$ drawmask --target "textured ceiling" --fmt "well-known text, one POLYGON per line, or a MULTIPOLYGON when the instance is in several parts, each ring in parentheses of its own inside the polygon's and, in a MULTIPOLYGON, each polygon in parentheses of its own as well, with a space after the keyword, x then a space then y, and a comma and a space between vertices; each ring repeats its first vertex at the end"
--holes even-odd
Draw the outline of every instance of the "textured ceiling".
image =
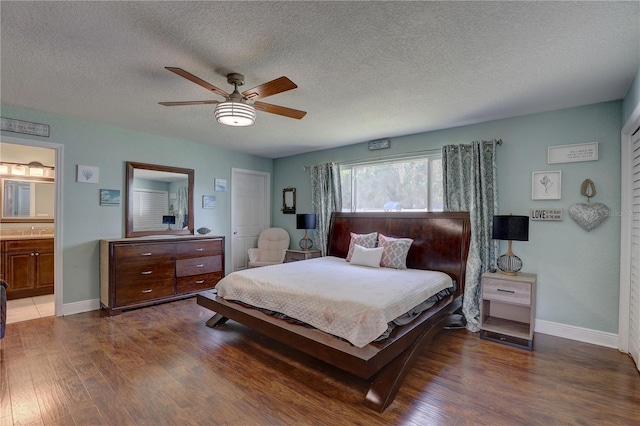
POLYGON ((640 8, 637 2, 156 2, 0 2, 1 23, 0 54, 1 103, 159 135, 218 146, 273 158, 388 137, 404 135, 519 115, 619 99, 624 96, 640 65, 640 8), (246 89, 285 75, 300 87, 263 100, 267 102, 309 112, 301 121, 259 112, 255 126, 234 129, 217 123, 213 117, 214 105, 167 107, 156 104, 160 101, 223 99, 163 68, 167 66, 180 67, 227 91, 233 90, 224 77, 229 71, 245 74, 246 89))

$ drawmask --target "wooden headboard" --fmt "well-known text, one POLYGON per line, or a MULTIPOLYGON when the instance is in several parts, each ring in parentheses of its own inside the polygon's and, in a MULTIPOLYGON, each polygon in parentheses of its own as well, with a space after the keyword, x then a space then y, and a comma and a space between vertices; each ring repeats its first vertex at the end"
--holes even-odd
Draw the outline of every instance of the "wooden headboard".
POLYGON ((359 234, 378 232, 390 237, 408 237, 414 240, 407 257, 407 268, 434 270, 445 272, 457 281, 456 296, 462 293, 464 287, 466 264, 469 248, 471 226, 468 212, 393 212, 351 213, 333 212, 331 218, 328 238, 327 255, 346 258, 350 240, 350 232, 359 234))

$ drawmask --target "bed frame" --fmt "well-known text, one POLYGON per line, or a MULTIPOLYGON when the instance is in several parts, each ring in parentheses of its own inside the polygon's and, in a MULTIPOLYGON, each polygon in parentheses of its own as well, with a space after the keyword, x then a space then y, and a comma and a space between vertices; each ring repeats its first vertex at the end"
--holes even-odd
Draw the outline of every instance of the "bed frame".
POLYGON ((379 232, 392 237, 409 237, 414 239, 407 258, 407 267, 443 271, 451 276, 456 282, 455 293, 442 300, 409 324, 395 329, 390 337, 379 343, 372 343, 362 348, 358 348, 345 341, 313 328, 308 328, 285 321, 233 302, 216 297, 215 290, 197 294, 197 303, 217 313, 206 324, 211 327, 219 326, 231 319, 285 344, 364 379, 369 380, 371 384, 364 402, 366 406, 381 412, 392 402, 409 370, 426 345, 440 330, 453 324, 460 324, 463 320, 457 310, 461 308, 470 236, 470 225, 469 214, 465 212, 447 213, 332 213, 328 238, 327 255, 346 258, 350 240, 350 232, 359 233, 379 232))

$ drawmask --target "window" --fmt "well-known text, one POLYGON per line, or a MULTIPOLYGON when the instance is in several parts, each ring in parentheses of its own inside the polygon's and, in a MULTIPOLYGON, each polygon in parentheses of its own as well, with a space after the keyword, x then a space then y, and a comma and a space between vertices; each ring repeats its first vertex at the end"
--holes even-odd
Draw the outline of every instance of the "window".
POLYGON ((442 162, 440 154, 435 155, 353 164, 346 163, 340 165, 341 171, 342 199, 342 211, 347 212, 380 211, 443 211, 442 162))
POLYGON ((167 225, 162 223, 162 215, 168 215, 169 210, 168 203, 168 192, 162 191, 134 188, 133 194, 134 200, 133 204, 134 208, 133 217, 133 228, 137 231, 141 231, 162 230, 167 229, 167 225))

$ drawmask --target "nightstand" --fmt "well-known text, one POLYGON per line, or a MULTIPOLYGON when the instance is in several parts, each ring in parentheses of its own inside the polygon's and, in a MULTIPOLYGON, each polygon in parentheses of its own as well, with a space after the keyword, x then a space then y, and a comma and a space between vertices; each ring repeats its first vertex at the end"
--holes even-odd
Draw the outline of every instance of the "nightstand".
POLYGON ((481 338, 531 350, 533 344, 535 304, 535 287, 537 276, 534 274, 520 273, 514 276, 488 272, 482 275, 481 292, 482 297, 480 307, 481 311, 480 334, 481 338))
POLYGON ((305 260, 314 258, 321 257, 321 250, 287 250, 286 253, 284 262, 286 263, 291 262, 305 260))

